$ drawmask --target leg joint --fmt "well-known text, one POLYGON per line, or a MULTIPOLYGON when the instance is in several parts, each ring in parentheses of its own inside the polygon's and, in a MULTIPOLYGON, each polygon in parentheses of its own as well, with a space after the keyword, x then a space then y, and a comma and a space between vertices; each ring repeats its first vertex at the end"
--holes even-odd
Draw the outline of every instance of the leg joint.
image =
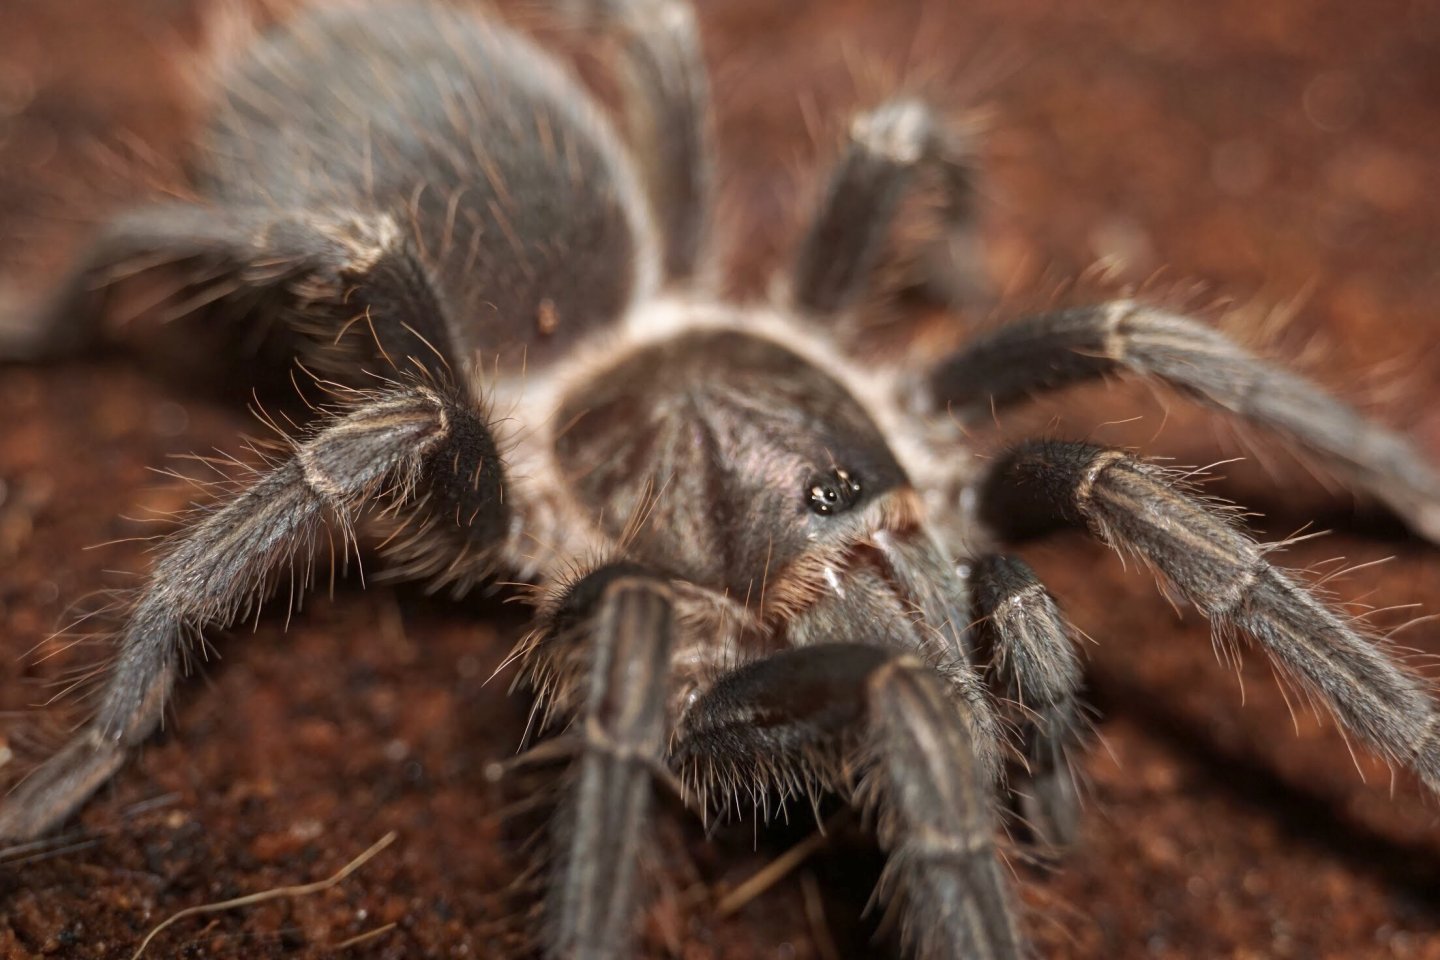
POLYGON ((930 109, 918 100, 904 99, 889 102, 872 111, 857 115, 851 123, 850 140, 867 151, 897 165, 910 166, 923 160, 931 146, 934 136, 934 123, 930 109))

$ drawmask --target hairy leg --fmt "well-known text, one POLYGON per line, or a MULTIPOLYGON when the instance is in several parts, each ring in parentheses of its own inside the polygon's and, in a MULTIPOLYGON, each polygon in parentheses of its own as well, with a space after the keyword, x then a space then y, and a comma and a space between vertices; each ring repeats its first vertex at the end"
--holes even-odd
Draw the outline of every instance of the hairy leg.
POLYGON ((74 352, 99 343, 150 338, 171 322, 203 315, 210 323, 185 325, 186 355, 192 363, 197 342, 215 352, 279 334, 300 333, 308 355, 329 371, 354 358, 386 376, 424 374, 434 379, 457 379, 449 364, 453 351, 440 302, 398 225, 385 214, 292 217, 267 211, 171 202, 123 214, 105 226, 48 302, 22 320, 10 320, 0 332, 0 359, 32 360, 74 352), (283 317, 283 330, 246 328, 283 317), (115 316, 117 304, 125 307, 126 316, 115 316))
POLYGON ((1010 777, 1009 787, 1029 828, 1044 842, 1059 846, 1073 841, 1077 827, 1079 798, 1067 754, 1080 740, 1086 727, 1077 696, 1082 677, 1081 663, 1074 648, 1069 627, 1051 595, 1026 564, 1010 555, 988 555, 975 560, 970 575, 975 627, 990 658, 990 679, 1005 699, 1016 727, 1021 731, 1023 768, 1010 777))
POLYGON ((947 287, 947 298, 963 302, 981 298, 987 286, 981 271, 979 236, 974 217, 974 169, 970 142, 959 130, 949 127, 921 102, 902 98, 887 102, 852 121, 849 146, 831 174, 823 198, 803 238, 791 281, 793 302, 804 311, 828 315, 839 314, 855 306, 878 284, 876 270, 890 251, 897 214, 908 195, 921 188, 935 191, 939 216, 938 233, 926 246, 932 259, 938 254, 944 265, 927 264, 927 278, 947 287))
POLYGON ((662 235, 664 274, 668 280, 688 280, 699 266, 710 218, 712 157, 708 84, 693 7, 688 0, 568 0, 566 6, 575 17, 616 31, 623 44, 621 71, 629 136, 640 164, 653 215, 662 235))
POLYGON ((996 462, 981 486, 977 503, 981 522, 1000 539, 1014 539, 1037 534, 1057 525, 1080 525, 1117 550, 1138 556, 1223 630, 1235 630, 1253 639, 1274 661, 1329 707, 1345 727, 1387 756, 1415 770, 1431 789, 1440 791, 1440 725, 1424 683, 1391 660, 1345 616, 1327 606, 1285 572, 1268 564, 1264 549, 1221 510, 1183 492, 1162 469, 1118 451, 1077 442, 1039 441, 1023 445, 996 462))
POLYGON ((491 456, 473 478, 449 475, 451 464, 481 459, 458 447, 478 436, 488 440, 488 430, 465 403, 427 387, 406 387, 372 395, 320 425, 295 447, 292 455, 173 540, 157 560, 147 583, 130 606, 96 716, 59 752, 44 763, 0 804, 0 838, 33 838, 68 817, 123 764, 127 753, 156 728, 190 640, 206 628, 227 626, 263 599, 278 579, 308 566, 315 542, 323 533, 347 539, 358 512, 380 497, 390 504, 402 504, 427 487, 453 483, 474 508, 463 515, 478 519, 477 533, 503 528, 491 515, 502 511, 499 462, 491 456))
POLYGON ((617 960, 631 955, 639 887, 637 869, 652 797, 654 774, 661 766, 667 732, 670 656, 674 641, 673 604, 665 583, 626 564, 598 569, 577 584, 557 621, 561 634, 552 642, 584 644, 584 703, 577 721, 578 749, 575 778, 555 822, 556 865, 550 883, 544 934, 548 957, 617 960))
POLYGON ((990 416, 992 411, 1038 393, 1123 370, 1151 377, 1202 402, 1277 433, 1359 490, 1379 498, 1422 535, 1440 541, 1440 472, 1407 440, 1375 423, 1305 379, 1248 353, 1221 333, 1193 319, 1128 300, 1019 319, 971 343, 928 373, 920 406, 967 421, 990 416))
POLYGON ((911 656, 860 644, 819 644, 786 651, 739 668, 718 680, 686 713, 670 761, 715 811, 727 808, 737 792, 837 790, 878 811, 879 836, 890 856, 881 890, 902 904, 904 938, 916 957, 1018 958, 1021 954, 1011 900, 994 848, 993 785, 962 713, 965 704, 948 695, 941 679, 911 656))

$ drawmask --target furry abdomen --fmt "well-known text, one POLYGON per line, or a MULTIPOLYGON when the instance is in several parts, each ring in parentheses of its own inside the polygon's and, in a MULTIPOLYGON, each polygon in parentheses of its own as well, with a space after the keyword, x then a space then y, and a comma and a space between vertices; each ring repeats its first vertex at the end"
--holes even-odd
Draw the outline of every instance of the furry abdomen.
POLYGON ((655 255, 645 206, 624 152, 594 102, 541 50, 511 30, 468 13, 409 3, 360 10, 317 10, 261 38, 225 76, 215 118, 204 138, 199 176, 205 193, 230 207, 277 209, 319 217, 389 216, 439 289, 449 343, 435 345, 469 372, 518 372, 523 364, 543 366, 587 333, 613 322, 645 288, 655 255))

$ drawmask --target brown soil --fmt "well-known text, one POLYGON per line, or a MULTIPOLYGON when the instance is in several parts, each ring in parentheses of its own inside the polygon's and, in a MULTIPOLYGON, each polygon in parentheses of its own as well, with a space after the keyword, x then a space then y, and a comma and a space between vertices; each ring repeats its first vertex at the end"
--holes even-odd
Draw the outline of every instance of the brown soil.
MULTIPOLYGON (((715 1, 701 4, 708 55, 714 68, 736 285, 754 291, 770 265, 782 262, 847 113, 901 82, 935 102, 990 106, 991 269, 1011 289, 1014 310, 1040 302, 1098 258, 1124 260, 1117 282, 1205 283, 1201 304, 1222 293, 1242 302, 1296 307, 1271 348, 1413 435, 1440 459, 1440 13, 1424 0, 971 0, 968 3, 715 1)), ((342 584, 332 599, 315 596, 287 630, 279 613, 219 641, 223 655, 180 691, 172 724, 53 843, 0 857, 0 953, 9 957, 125 958, 152 925, 181 908, 326 876, 389 830, 400 839, 341 886, 304 898, 185 919, 157 939, 152 957, 329 956, 336 944, 396 925, 335 954, 354 957, 503 957, 513 955, 524 891, 512 889, 526 862, 501 809, 525 798, 485 770, 513 754, 527 704, 490 677, 521 627, 514 607, 342 584)), ((1102 549, 1076 536, 1026 552, 1093 643, 1086 646, 1100 738, 1083 764, 1092 786, 1080 842, 1055 872, 1018 868, 1040 954, 1047 957, 1440 957, 1440 826, 1433 806, 1407 774, 1393 777, 1370 757, 1355 760, 1332 725, 1301 712, 1295 722, 1268 668, 1247 657, 1244 688, 1212 654, 1204 621, 1190 609, 1176 615, 1143 572, 1128 571, 1102 549)), ((0 371, 0 726, 16 758, 0 774, 15 774, 42 745, 20 711, 44 696, 53 670, 20 662, 84 595, 134 582, 152 526, 136 519, 181 504, 186 495, 148 472, 187 451, 234 450, 253 418, 116 359, 0 371)), ((174 52, 195 48, 212 5, 187 0, 11 0, 0 7, 0 298, 26 296, 52 279, 93 218, 133 195, 136 181, 167 178, 183 138, 189 109, 174 52), (153 155, 144 178, 115 156, 153 155)), ((645 956, 826 958, 871 955, 874 923, 857 921, 878 867, 865 841, 844 831, 819 856, 730 918, 717 918, 715 900, 810 831, 808 815, 761 837, 757 850, 747 825, 714 839, 673 811, 657 820, 663 853, 646 928, 645 956)), ((1440 554, 1326 486, 1266 443, 1217 488, 1268 515, 1260 524, 1269 536, 1292 533, 1309 518, 1341 531, 1290 549, 1286 564, 1308 566, 1338 555, 1367 566, 1332 586, 1379 609, 1414 604, 1440 611, 1440 554)), ((1215 418, 1129 385, 1073 391, 1006 420, 1001 437, 1038 431, 1131 443, 1182 462, 1221 460, 1238 446, 1215 418)), ((1399 641, 1428 654, 1440 653, 1440 625, 1419 623, 1399 641)), ((1391 609, 1376 622, 1389 628, 1418 615, 1413 607, 1391 609)))

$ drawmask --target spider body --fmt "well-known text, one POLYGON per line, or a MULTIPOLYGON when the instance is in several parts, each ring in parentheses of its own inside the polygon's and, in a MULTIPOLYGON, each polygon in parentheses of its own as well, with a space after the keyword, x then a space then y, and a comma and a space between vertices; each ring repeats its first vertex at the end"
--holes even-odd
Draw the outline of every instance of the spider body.
POLYGON ((158 318, 200 317, 267 334, 335 384, 339 403, 294 441, 291 455, 174 539, 128 611, 112 671, 93 721, 0 805, 0 836, 34 837, 73 812, 158 724, 190 633, 230 623, 329 530, 376 532, 391 573, 466 589, 498 569, 538 584, 537 627, 518 650, 546 721, 566 728, 576 755, 556 825, 541 943, 552 957, 627 957, 638 900, 637 867, 656 769, 671 769, 705 808, 832 790, 869 809, 890 859, 883 890, 901 900, 908 948, 919 956, 1019 957, 1024 949, 995 850, 997 797, 1016 802, 1039 834, 1058 843, 1073 829, 1074 794, 1065 757, 1080 736, 1079 667, 1063 618, 1040 582, 1003 544, 1073 524, 1149 563, 1223 630, 1247 634, 1370 745, 1440 786, 1440 735, 1425 688, 1281 569, 1227 516, 1131 454, 1079 443, 1031 442, 986 463, 972 457, 952 416, 1119 369, 1142 373, 1289 437, 1433 537, 1440 531, 1440 480, 1413 448, 1300 378, 1263 363, 1196 321, 1127 301, 1021 319, 947 357, 864 355, 859 314, 881 289, 892 223, 908 190, 938 191, 937 233, 921 257, 942 289, 963 289, 974 238, 969 143, 918 101, 896 98, 857 120, 776 305, 727 305, 702 285, 709 192, 705 85, 690 8, 670 0, 582 3, 582 15, 621 40, 624 137, 576 80, 529 40, 468 13, 418 4, 380 4, 315 11, 258 40, 224 77, 195 171, 199 198, 126 213, 105 230, 34 326, 30 352, 56 351, 107 335, 105 296, 134 277, 171 284, 158 318))
MULTIPOLYGON (((618 320, 631 302, 651 295, 656 282, 655 241, 635 174, 610 125, 578 85, 545 53, 516 32, 482 24, 463 12, 397 5, 372 9, 320 11, 292 29, 268 33, 223 77, 213 122, 200 141, 198 189, 219 207, 273 221, 280 211, 303 212, 306 226, 382 255, 386 245, 404 242, 438 298, 434 328, 418 331, 433 343, 426 362, 459 360, 456 379, 467 379, 481 356, 504 376, 554 363, 588 334, 618 320)), ((428 311, 410 310, 412 324, 428 311)))

